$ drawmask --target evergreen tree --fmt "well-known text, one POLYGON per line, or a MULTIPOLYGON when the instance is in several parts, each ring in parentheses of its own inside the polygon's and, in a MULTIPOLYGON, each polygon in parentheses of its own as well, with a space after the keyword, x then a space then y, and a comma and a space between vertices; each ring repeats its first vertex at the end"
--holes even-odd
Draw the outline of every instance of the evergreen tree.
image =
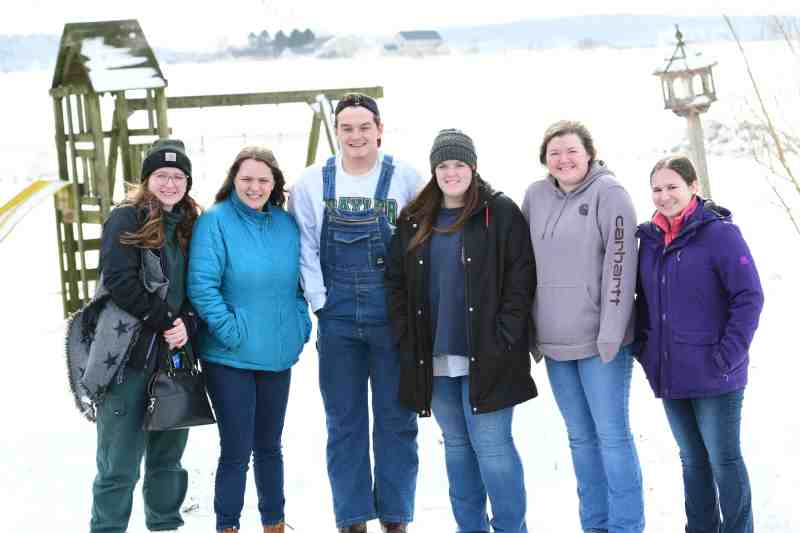
POLYGON ((297 48, 303 46, 304 42, 303 41, 303 34, 296 28, 291 31, 288 41, 289 48, 297 48))
POLYGON ((273 46, 275 55, 280 55, 283 51, 288 45, 289 40, 282 30, 279 30, 275 37, 273 41, 273 46))
POLYGON ((258 37, 257 41, 258 41, 257 47, 259 51, 265 52, 268 50, 271 43, 269 34, 266 30, 262 30, 258 37))

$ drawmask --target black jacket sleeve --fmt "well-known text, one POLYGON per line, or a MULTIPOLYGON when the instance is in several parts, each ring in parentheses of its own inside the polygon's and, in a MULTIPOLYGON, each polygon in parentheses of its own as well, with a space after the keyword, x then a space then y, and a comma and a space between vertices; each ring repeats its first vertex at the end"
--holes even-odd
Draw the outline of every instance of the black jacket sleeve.
POLYGON ((136 232, 141 224, 137 207, 125 206, 113 210, 104 225, 101 238, 100 265, 105 286, 109 290, 111 298, 120 308, 143 321, 145 325, 154 330, 160 332, 171 328, 177 315, 164 300, 146 290, 141 279, 141 248, 120 244, 120 238, 123 234, 136 232))
POLYGON ((195 337, 199 329, 200 323, 197 315, 188 298, 186 298, 181 311, 180 316, 186 328, 188 336, 191 338, 195 337))
POLYGON ((385 273, 385 283, 388 315, 390 319, 395 342, 401 350, 408 348, 409 318, 409 311, 408 307, 409 295, 408 281, 405 270, 405 250, 407 246, 406 240, 403 235, 407 222, 398 221, 397 229, 391 241, 387 267, 385 273))
POLYGON ((525 335, 536 285, 536 266, 528 226, 519 208, 510 199, 504 198, 496 203, 496 207, 510 211, 510 228, 505 242, 503 262, 502 288, 497 326, 500 336, 506 341, 508 350, 525 335))

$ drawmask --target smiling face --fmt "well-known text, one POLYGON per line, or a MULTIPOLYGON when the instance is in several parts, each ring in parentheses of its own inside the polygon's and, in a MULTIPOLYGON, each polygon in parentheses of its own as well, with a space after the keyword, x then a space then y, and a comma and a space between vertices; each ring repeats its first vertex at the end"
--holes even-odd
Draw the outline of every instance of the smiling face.
POLYGON ((233 181, 235 190, 239 199, 247 206, 260 211, 268 201, 274 187, 275 183, 274 177, 271 169, 266 163, 253 159, 243 160, 233 181))
POLYGON ((471 184, 473 177, 473 169, 463 161, 457 160, 447 160, 438 164, 435 168, 435 176, 439 187, 443 194, 444 207, 449 208, 463 207, 465 194, 471 184))
POLYGON ((178 203, 186 194, 188 179, 181 169, 170 167, 163 167, 157 169, 148 177, 147 184, 148 189, 160 202, 164 210, 171 211, 174 205, 178 203))
POLYGON ((557 180, 560 188, 566 192, 570 192, 579 186, 586 176, 591 158, 578 135, 572 133, 561 136, 553 137, 548 143, 546 149, 546 162, 549 173, 557 180))
POLYGON ((691 201, 692 197, 698 192, 698 182, 694 181, 691 185, 687 185, 686 181, 674 170, 667 168, 662 168, 655 172, 651 179, 651 183, 652 199, 657 211, 669 219, 678 215, 686 208, 691 201))
POLYGON ((383 124, 376 124, 374 113, 362 106, 351 106, 340 111, 336 118, 336 135, 342 150, 343 157, 348 160, 358 160, 369 161, 377 159, 379 142, 383 129, 383 124))

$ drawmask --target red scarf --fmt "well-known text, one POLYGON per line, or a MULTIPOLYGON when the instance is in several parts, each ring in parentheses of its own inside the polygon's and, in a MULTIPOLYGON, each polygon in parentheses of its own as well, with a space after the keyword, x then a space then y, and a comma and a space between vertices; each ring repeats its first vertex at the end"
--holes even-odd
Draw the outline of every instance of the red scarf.
POLYGON ((664 232, 664 240, 665 246, 668 246, 679 234, 683 224, 696 209, 698 205, 697 195, 695 195, 684 209, 677 215, 669 219, 664 215, 657 211, 651 221, 664 232))

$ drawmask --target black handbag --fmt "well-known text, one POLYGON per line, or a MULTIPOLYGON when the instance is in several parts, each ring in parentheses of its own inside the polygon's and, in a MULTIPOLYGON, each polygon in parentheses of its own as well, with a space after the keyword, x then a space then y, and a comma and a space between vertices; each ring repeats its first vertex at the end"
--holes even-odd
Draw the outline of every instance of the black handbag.
POLYGON ((206 392, 203 375, 198 360, 187 350, 177 356, 181 364, 177 369, 172 354, 168 357, 166 367, 155 372, 148 383, 146 405, 142 428, 146 431, 160 431, 182 429, 194 426, 212 424, 216 423, 206 392))

